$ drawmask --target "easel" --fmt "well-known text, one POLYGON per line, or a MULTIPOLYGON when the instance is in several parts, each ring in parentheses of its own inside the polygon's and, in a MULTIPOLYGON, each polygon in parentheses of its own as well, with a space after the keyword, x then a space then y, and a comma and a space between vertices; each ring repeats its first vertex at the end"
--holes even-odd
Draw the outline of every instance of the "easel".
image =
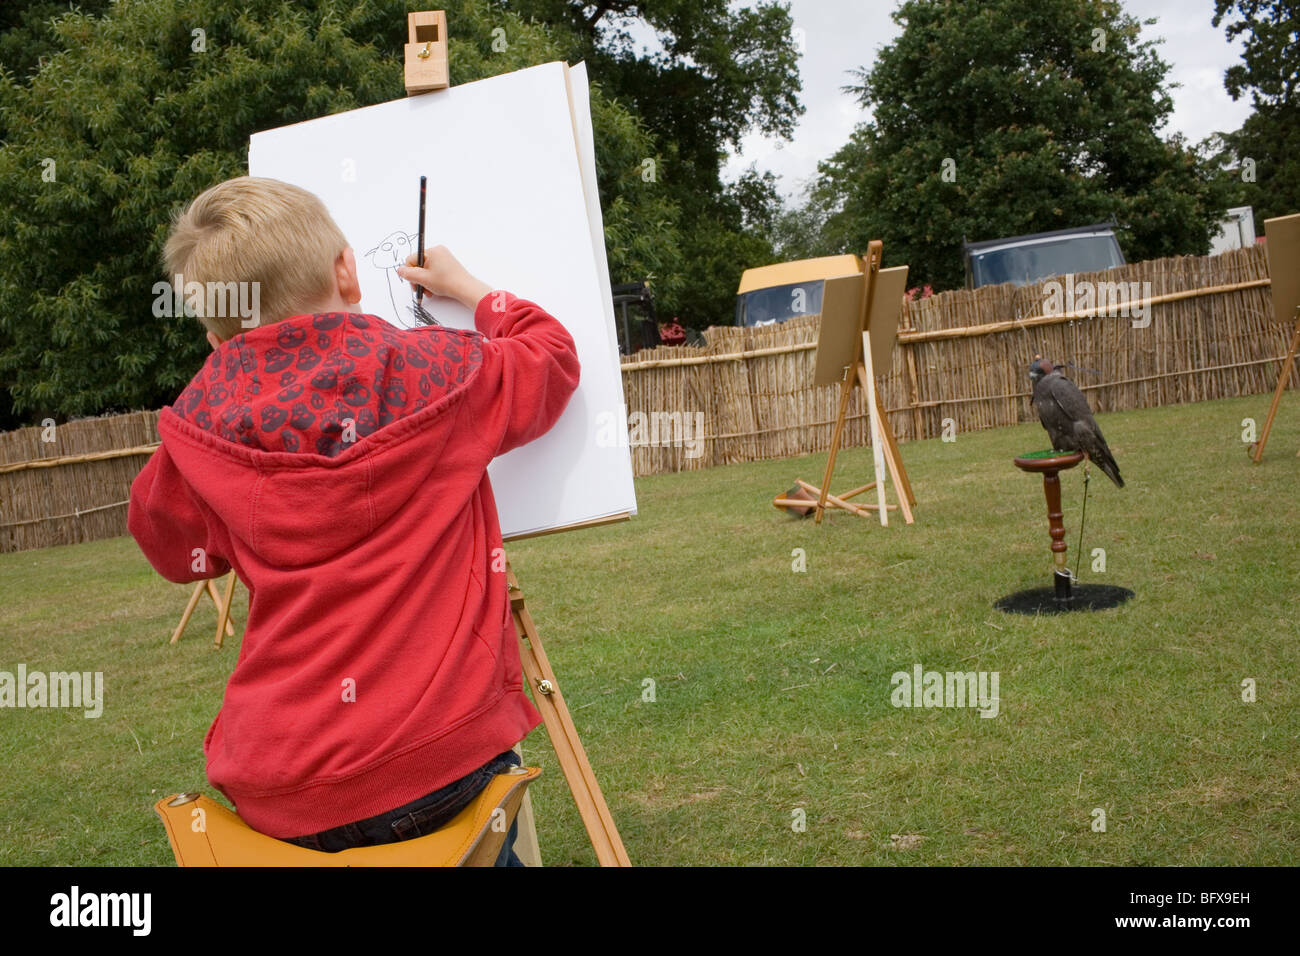
MULTIPOLYGON (((519 636, 522 669, 537 708, 541 714, 557 758, 601 866, 632 866, 559 689, 514 571, 506 564, 507 586, 515 626, 519 636)), ((408 42, 404 49, 405 85, 408 96, 449 87, 445 11, 424 11, 408 13, 408 42)), ((518 853, 526 863, 540 865, 530 797, 526 792, 519 815, 518 853)), ((574 526, 583 527, 629 519, 626 514, 574 526)))
POLYGON ((1270 268, 1271 289, 1275 318, 1280 323, 1289 323, 1292 319, 1296 320, 1295 329, 1283 363, 1263 430, 1258 440, 1252 447, 1252 460, 1259 465, 1283 394, 1287 386, 1300 346, 1300 315, 1297 311, 1300 306, 1300 214, 1265 220, 1266 246, 1270 268))
MULTIPOLYGON (((850 348, 851 360, 841 366, 840 399, 826 468, 820 488, 798 479, 797 486, 805 493, 816 496, 815 523, 820 524, 828 505, 865 518, 876 511, 882 526, 887 526, 889 510, 901 510, 907 525, 915 522, 911 508, 916 502, 893 432, 875 384, 873 351, 870 333, 873 316, 885 319, 887 310, 899 308, 906 279, 906 267, 890 271, 888 284, 881 283, 882 241, 869 242, 860 281, 852 281, 858 290, 850 348), (860 384, 868 414, 875 480, 843 494, 835 495, 829 491, 854 385, 860 384), (898 505, 887 503, 885 491, 886 470, 895 487, 898 505), (873 489, 876 493, 876 504, 857 504, 848 500, 873 489), (889 302, 896 291, 897 302, 889 302)), ((838 310, 832 304, 838 291, 847 286, 851 277, 827 280, 823 294, 822 331, 819 340, 819 366, 824 366, 822 347, 838 310)), ((808 509, 808 501, 790 497, 777 497, 772 504, 780 508, 808 509)), ((887 313, 896 321, 896 311, 887 313)))

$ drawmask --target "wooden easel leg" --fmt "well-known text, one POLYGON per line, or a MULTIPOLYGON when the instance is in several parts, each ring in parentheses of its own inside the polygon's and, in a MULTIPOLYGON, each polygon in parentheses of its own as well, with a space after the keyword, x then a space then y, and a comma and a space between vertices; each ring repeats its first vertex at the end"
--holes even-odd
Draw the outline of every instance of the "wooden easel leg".
MULTIPOLYGON (((835 506, 859 515, 865 517, 869 516, 870 512, 864 507, 848 502, 845 498, 826 493, 825 496, 827 502, 835 506)), ((795 481, 803 488, 810 493, 818 493, 820 490, 806 483, 799 479, 795 481)))
POLYGON ((525 866, 534 868, 543 866, 536 829, 534 812, 527 790, 516 818, 518 827, 515 849, 516 854, 525 866))
POLYGON ((858 495, 875 488, 876 484, 874 481, 854 489, 839 496, 842 500, 847 500, 858 495))
POLYGON ((905 522, 909 525, 914 523, 914 519, 906 489, 899 480, 901 465, 890 448, 886 438, 883 450, 887 469, 893 482, 905 522))
MULTIPOLYGON (((176 644, 187 626, 197 605, 205 593, 210 597, 217 612, 220 626, 222 607, 222 599, 212 579, 207 579, 196 582, 186 607, 169 643, 176 644)), ((234 636, 235 630, 227 609, 224 624, 224 629, 226 636, 234 636)), ((221 647, 220 631, 215 645, 221 647)))
MULTIPOLYGON (((858 372, 858 380, 865 393, 869 395, 874 408, 877 431, 882 438, 881 447, 886 467, 899 498, 899 506, 908 525, 914 523, 914 517, 910 507, 916 503, 889 420, 880 401, 878 390, 867 385, 868 379, 864 365, 860 366, 858 372)), ((875 482, 842 497, 846 498, 861 491, 875 486, 875 482)))
POLYGON ((217 627, 214 642, 214 646, 218 648, 222 647, 224 635, 229 622, 230 609, 236 584, 236 573, 232 570, 228 575, 225 593, 219 609, 217 627))
MULTIPOLYGON (((867 407, 873 458, 873 465, 881 526, 888 526, 888 512, 885 494, 885 458, 882 447, 883 441, 881 433, 878 411, 874 396, 872 361, 869 333, 863 331, 862 337, 863 361, 857 367, 857 376, 863 391, 864 403, 867 407)), ((905 500, 904 496, 900 494, 900 499, 905 500)))
POLYGON ((846 375, 842 385, 839 405, 826 467, 815 513, 815 523, 820 524, 825 510, 831 481, 845 423, 849 403, 854 382, 852 375, 846 375))
POLYGON ((1260 463, 1264 449, 1282 397, 1287 385, 1297 352, 1300 348, 1300 321, 1297 321, 1296 328, 1280 374, 1278 382, 1262 433, 1256 446, 1253 459, 1256 464, 1260 463))
POLYGON ((521 661, 524 674, 534 693, 534 701, 545 722, 557 757, 601 866, 632 866, 580 740, 524 600, 524 595, 512 570, 507 563, 507 579, 512 612, 521 642, 521 661))
POLYGON ((914 523, 911 505, 915 503, 897 447, 888 418, 885 414, 877 392, 873 387, 872 398, 875 405, 879 431, 883 438, 882 449, 888 471, 892 480, 906 524, 914 523))
POLYGON ((199 601, 206 590, 206 585, 210 582, 200 581, 195 585, 183 614, 169 642, 172 645, 176 644, 187 625, 199 601))
MULTIPOLYGON (((878 389, 872 389, 879 419, 886 444, 886 452, 891 460, 891 470, 896 486, 903 490, 907 505, 916 506, 916 499, 911 487, 891 424, 880 398, 878 389)), ((905 507, 904 512, 909 515, 908 524, 912 523, 909 508, 905 507)))

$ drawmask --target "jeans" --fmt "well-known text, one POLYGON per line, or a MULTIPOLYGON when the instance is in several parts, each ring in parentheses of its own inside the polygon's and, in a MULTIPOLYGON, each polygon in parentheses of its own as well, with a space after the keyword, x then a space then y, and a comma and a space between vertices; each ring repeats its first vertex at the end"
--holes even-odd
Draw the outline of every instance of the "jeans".
MULTIPOLYGON (((445 825, 470 804, 495 776, 521 764, 520 756, 510 749, 466 776, 432 793, 386 813, 309 835, 286 839, 290 843, 317 851, 336 852, 350 848, 381 845, 415 838, 426 835, 445 825)), ((518 829, 517 820, 512 825, 494 866, 525 866, 513 851, 518 829)))

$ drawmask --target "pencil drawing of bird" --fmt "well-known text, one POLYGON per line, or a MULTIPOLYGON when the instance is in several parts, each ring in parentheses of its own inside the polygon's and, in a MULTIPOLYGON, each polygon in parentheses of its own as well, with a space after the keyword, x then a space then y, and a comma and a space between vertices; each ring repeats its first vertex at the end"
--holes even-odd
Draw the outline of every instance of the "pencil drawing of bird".
POLYGON ((405 264, 408 257, 415 248, 415 236, 399 230, 385 237, 374 247, 363 254, 376 267, 385 271, 394 318, 401 316, 397 302, 408 294, 409 286, 397 275, 396 268, 405 264))
POLYGON ((1048 433, 1055 451, 1082 451, 1120 488, 1124 483, 1114 458, 1093 416, 1088 402, 1077 386, 1062 375, 1060 368, 1047 360, 1036 357, 1029 367, 1029 376, 1033 385, 1032 402, 1043 426, 1048 433))

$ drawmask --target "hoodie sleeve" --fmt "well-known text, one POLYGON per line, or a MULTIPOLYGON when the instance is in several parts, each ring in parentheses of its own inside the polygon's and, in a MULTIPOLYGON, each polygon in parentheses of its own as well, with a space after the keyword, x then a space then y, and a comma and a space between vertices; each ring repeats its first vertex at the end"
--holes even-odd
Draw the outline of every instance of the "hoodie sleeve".
POLYGON ((536 304, 496 290, 482 297, 474 313, 476 329, 485 335, 483 364, 474 393, 473 424, 495 457, 540 437, 556 423, 577 387, 581 373, 575 343, 561 323, 536 304))
POLYGON ((205 515, 196 502, 192 489, 177 468, 164 442, 155 452, 132 484, 128 515, 128 529, 155 570, 167 580, 178 583, 187 583, 220 576, 231 570, 228 561, 218 556, 214 533, 205 515))

